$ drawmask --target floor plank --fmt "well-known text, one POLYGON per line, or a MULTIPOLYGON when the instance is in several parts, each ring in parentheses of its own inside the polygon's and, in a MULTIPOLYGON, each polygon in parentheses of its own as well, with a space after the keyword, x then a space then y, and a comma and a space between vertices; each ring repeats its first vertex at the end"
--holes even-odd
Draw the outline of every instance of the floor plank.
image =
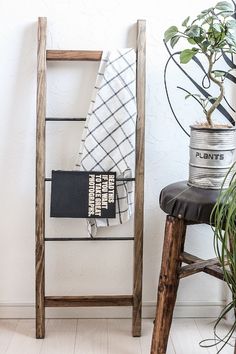
POLYGON ((40 354, 74 354, 75 343, 76 335, 76 330, 77 320, 69 319, 55 319, 57 320, 50 319, 48 321, 46 335, 45 339, 43 341, 42 349, 40 354))
POLYGON ((42 340, 36 340, 35 337, 35 320, 31 320, 27 319, 29 320, 19 320, 16 327, 11 341, 6 352, 6 354, 40 354, 43 342, 42 340))
POLYGON ((137 338, 132 337, 131 331, 132 327, 132 323, 130 319, 108 319, 108 354, 143 354, 141 351, 141 342, 139 337, 137 338))
POLYGON ((171 336, 172 342, 174 346, 175 352, 177 354, 209 354, 208 350, 199 346, 199 343, 202 339, 199 332, 194 319, 174 319, 172 325, 171 332, 171 336))
POLYGON ((107 354, 108 348, 108 324, 106 319, 83 319, 79 320, 78 319, 75 349, 74 354, 107 354))
POLYGON ((149 354, 150 350, 150 346, 152 337, 153 324, 153 320, 151 319, 143 319, 142 322, 142 334, 140 338, 141 348, 141 353, 144 354, 149 354))
MULTIPOLYGON (((210 338, 210 339, 214 339, 213 326, 214 328, 215 321, 212 319, 195 319, 195 322, 202 339, 204 340, 210 338)), ((226 335, 228 330, 230 330, 231 326, 225 321, 224 321, 220 323, 218 327, 217 332, 222 338, 226 335)), ((233 354, 234 350, 232 346, 228 345, 226 345, 221 352, 221 354, 233 354)), ((217 347, 218 349, 222 346, 220 345, 216 346, 218 347, 215 346, 211 348, 208 348, 208 352, 211 354, 215 354, 217 351, 217 347)), ((233 339, 229 342, 233 344, 234 344, 234 340, 233 339)), ((211 344, 214 342, 212 341, 208 342, 207 343, 207 344, 211 344)))
POLYGON ((18 323, 18 320, 5 320, 1 319, 0 322, 0 354, 5 354, 9 346, 13 336, 15 332, 16 327, 18 323))
MULTIPOLYGON (((132 323, 131 319, 83 319, 79 320, 73 319, 46 320, 46 336, 44 340, 35 340, 35 320, 0 320, 0 354, 149 354, 150 350, 153 326, 153 321, 148 319, 144 319, 142 325, 142 336, 139 338, 133 338, 131 332, 132 323)), ((210 348, 204 349, 199 346, 199 342, 203 339, 212 338, 213 319, 174 319, 172 325, 167 354, 216 354, 217 348, 210 348)), ((219 332, 222 336, 230 327, 225 321, 219 328, 219 332)), ((234 349, 228 345, 220 354, 234 354, 234 349)))

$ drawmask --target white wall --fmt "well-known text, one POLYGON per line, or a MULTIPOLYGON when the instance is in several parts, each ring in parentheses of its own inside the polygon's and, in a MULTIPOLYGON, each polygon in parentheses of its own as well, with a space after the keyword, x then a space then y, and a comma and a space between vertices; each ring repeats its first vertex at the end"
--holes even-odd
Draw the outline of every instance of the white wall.
MULTIPOLYGON (((0 107, 0 231, 0 316, 32 316, 34 297, 34 217, 35 157, 35 120, 37 16, 48 16, 48 48, 61 49, 100 49, 135 45, 135 23, 138 18, 147 19, 147 97, 146 152, 145 221, 144 256, 144 314, 153 314, 156 297, 156 287, 160 263, 165 215, 160 209, 158 203, 159 192, 166 184, 187 178, 188 150, 188 139, 174 121, 165 96, 163 81, 163 71, 167 56, 162 40, 164 30, 170 25, 179 23, 189 14, 193 14, 212 4, 210 0, 191 1, 185 0, 162 2, 151 0, 142 1, 102 0, 98 1, 84 0, 2 0, 0 4, 0 51, 1 55, 0 76, 1 80, 0 91, 1 102, 0 107)), ((130 293, 132 286, 132 243, 109 242, 105 243, 48 243, 46 252, 47 260, 47 294, 77 294, 130 293)), ((98 67, 98 63, 48 63, 48 116, 84 116, 88 108, 89 98, 98 67)), ((190 279, 183 280, 179 290, 177 315, 215 315, 224 299, 224 292, 221 282, 203 275, 196 275, 190 279)), ((69 169, 73 167, 81 133, 80 123, 49 123, 47 133, 48 140, 47 173, 53 168, 69 169)), ((190 227, 186 248, 204 257, 213 257, 212 234, 207 226, 190 227)), ((79 220, 51 220, 47 218, 47 235, 86 235, 86 230, 79 220)), ((57 310, 50 313, 55 316, 75 314, 97 316, 127 315, 127 310, 94 310, 57 310)), ((114 235, 128 235, 132 233, 132 224, 114 228, 114 235)), ((185 105, 184 98, 176 99, 176 105, 185 105)), ((185 119, 192 112, 184 109, 185 119)))

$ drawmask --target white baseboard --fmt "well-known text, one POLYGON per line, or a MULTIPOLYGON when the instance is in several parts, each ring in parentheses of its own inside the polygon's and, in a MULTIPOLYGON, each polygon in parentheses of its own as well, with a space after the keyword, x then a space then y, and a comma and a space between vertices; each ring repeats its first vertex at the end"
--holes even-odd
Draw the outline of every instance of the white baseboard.
MULTIPOLYGON (((46 317, 49 318, 131 318, 132 311, 130 307, 102 307, 100 308, 96 307, 90 308, 50 308, 46 309, 46 317)), ((178 318, 199 317, 203 318, 204 317, 217 317, 226 303, 224 301, 210 302, 202 302, 192 301, 190 302, 177 302, 174 313, 174 317, 178 318)), ((0 303, 0 318, 35 318, 35 308, 33 303, 0 303)), ((143 302, 143 318, 154 318, 156 306, 154 302, 143 302)))

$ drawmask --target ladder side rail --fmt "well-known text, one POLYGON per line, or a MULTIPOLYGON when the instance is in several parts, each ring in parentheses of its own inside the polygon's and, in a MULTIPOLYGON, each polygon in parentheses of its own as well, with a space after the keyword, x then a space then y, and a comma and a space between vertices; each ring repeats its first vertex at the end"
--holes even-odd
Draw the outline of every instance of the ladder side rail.
POLYGON ((37 63, 37 115, 36 138, 36 209, 35 222, 36 250, 35 249, 36 284, 36 338, 44 338, 45 332, 45 305, 44 301, 45 295, 45 218, 45 128, 46 106, 46 37, 47 19, 44 17, 39 17, 38 22, 38 40, 37 63))
POLYGON ((142 284, 143 262, 143 228, 144 206, 144 149, 145 127, 145 72, 146 50, 146 20, 137 20, 137 50, 136 89, 137 111, 136 136, 136 155, 135 178, 135 201, 134 224, 134 255, 133 278, 133 314, 132 333, 134 337, 139 337, 141 333, 142 297, 142 284))

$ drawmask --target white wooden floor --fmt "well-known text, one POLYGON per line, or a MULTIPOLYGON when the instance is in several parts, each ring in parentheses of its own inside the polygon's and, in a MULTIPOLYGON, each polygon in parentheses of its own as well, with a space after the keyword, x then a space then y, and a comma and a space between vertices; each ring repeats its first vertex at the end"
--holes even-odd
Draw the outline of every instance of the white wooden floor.
MULTIPOLYGON (((143 333, 141 338, 132 338, 130 333, 131 329, 131 320, 127 319, 83 319, 79 320, 67 319, 46 320, 47 334, 45 340, 36 340, 34 337, 34 320, 0 320, 0 354, 150 354, 150 349, 151 337, 153 325, 152 320, 143 319, 143 333)), ((175 319, 172 326, 171 337, 169 343, 168 354, 202 354, 200 353, 212 354, 217 352, 216 348, 210 349, 204 349, 199 347, 199 341, 206 338, 212 337, 212 320, 204 319, 175 319)), ((233 347, 228 346, 222 352, 222 354, 234 354, 233 347)), ((227 329, 227 325, 221 327, 223 334, 227 329)))

